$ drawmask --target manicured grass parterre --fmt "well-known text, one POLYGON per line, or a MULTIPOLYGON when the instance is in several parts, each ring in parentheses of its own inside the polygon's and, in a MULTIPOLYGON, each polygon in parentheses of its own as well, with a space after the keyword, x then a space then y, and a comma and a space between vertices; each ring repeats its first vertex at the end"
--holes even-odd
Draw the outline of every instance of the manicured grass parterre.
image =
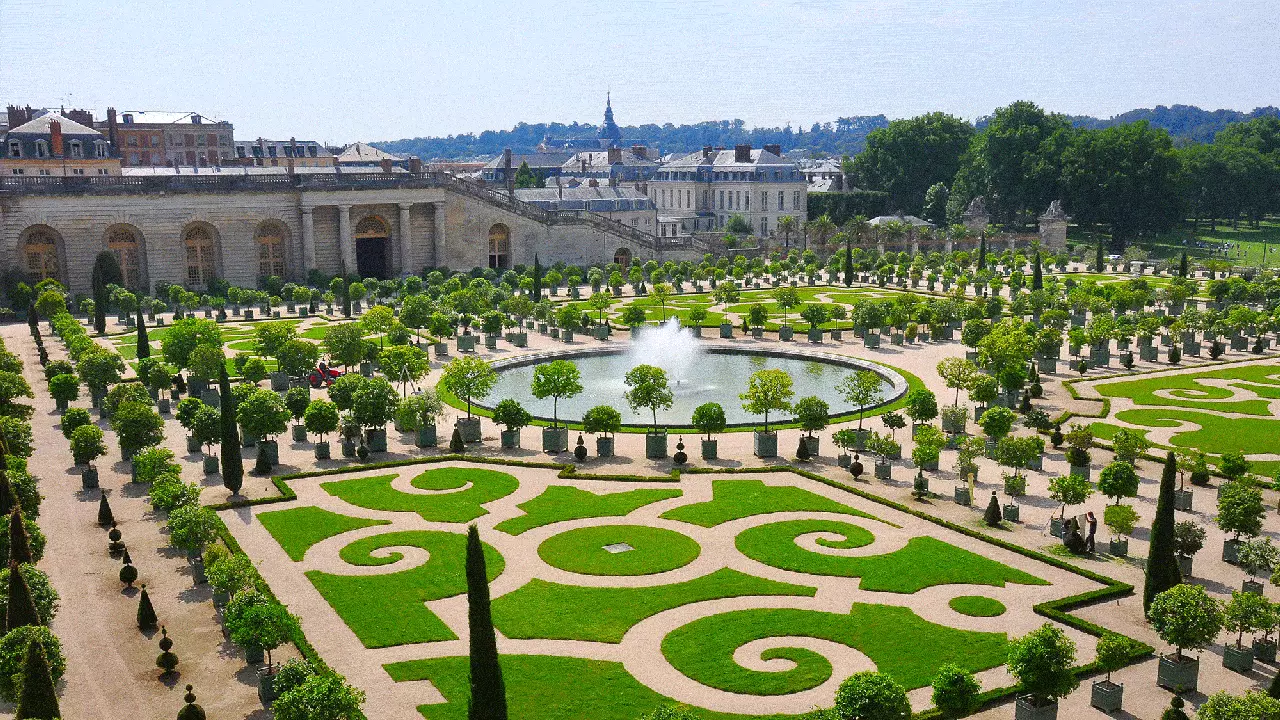
POLYGON ((701 549, 696 541, 672 530, 638 525, 605 525, 573 529, 550 537, 538 546, 538 555, 547 564, 568 572, 590 575, 646 575, 670 571, 687 565, 699 556, 701 549), (610 552, 605 546, 625 544, 634 549, 610 552))
POLYGON ((286 552, 293 561, 301 561, 309 548, 320 541, 353 530, 373 526, 391 524, 386 520, 359 518, 344 515, 311 506, 259 513, 257 518, 286 552))
POLYGON ((959 596, 949 600, 949 605, 952 609, 961 614, 974 617, 992 617, 999 616, 1005 613, 1007 608, 1004 604, 997 600, 983 596, 959 596))
POLYGON ((1188 374, 1155 376, 1125 381, 1102 383, 1095 386, 1098 393, 1106 397, 1127 397, 1138 405, 1176 407, 1263 416, 1270 416, 1268 399, 1280 399, 1280 366, 1272 364, 1243 365, 1188 374), (1263 399, 1228 401, 1234 394, 1230 388, 1216 387, 1200 383, 1201 379, 1229 380, 1231 386, 1256 393, 1263 399), (1159 390, 1165 390, 1175 397, 1163 397, 1155 393, 1159 390))
POLYGON ((611 588, 570 586, 535 579, 520 588, 493 600, 493 614, 496 628, 508 637, 522 639, 535 638, 619 643, 627 631, 642 620, 667 610, 696 602, 729 597, 789 595, 813 597, 817 589, 759 578, 728 568, 723 568, 704 576, 680 583, 641 588, 611 588))
POLYGON ((713 500, 706 502, 677 507, 662 514, 661 518, 685 522, 704 527, 714 527, 723 523, 751 516, 777 512, 825 512, 877 519, 871 515, 803 489, 791 486, 778 486, 766 485, 763 481, 751 479, 727 479, 712 481, 713 500))
POLYGON ((736 547, 745 555, 773 567, 808 574, 861 578, 860 588, 864 590, 901 593, 912 593, 928 587, 946 584, 977 584, 1003 587, 1006 582, 1028 585, 1046 585, 1046 581, 969 551, 930 537, 912 537, 905 547, 887 554, 855 557, 822 554, 803 549, 794 543, 794 538, 800 534, 820 531, 825 528, 858 542, 860 536, 846 523, 815 520, 801 526, 783 523, 760 526, 745 531, 736 538, 736 547))
POLYGON ((1219 454, 1234 450, 1249 454, 1275 453, 1280 446, 1280 420, 1257 418, 1235 418, 1173 408, 1145 408, 1119 411, 1115 418, 1128 423, 1152 427, 1176 427, 1179 420, 1197 424, 1199 429, 1176 432, 1170 440, 1174 446, 1196 448, 1212 454, 1219 454))
MULTIPOLYGON (((456 639, 456 635, 422 603, 465 593, 466 585, 464 571, 466 536, 458 533, 434 531, 402 531, 375 535, 349 544, 340 551, 341 560, 355 566, 381 566, 399 561, 404 555, 395 551, 375 556, 374 552, 384 548, 415 547, 425 550, 430 556, 425 564, 403 571, 377 575, 337 575, 319 571, 308 571, 306 576, 344 622, 366 647, 372 648, 456 639)), ((499 575, 505 566, 502 556, 486 544, 484 548, 488 574, 491 580, 499 575)))
POLYGON ((519 484, 515 477, 509 474, 482 468, 464 467, 445 467, 425 471, 411 480, 412 487, 433 492, 421 494, 412 494, 395 490, 391 485, 398 475, 392 474, 335 481, 321 484, 322 488, 331 495, 355 506, 375 510, 416 512, 427 521, 465 523, 488 513, 481 505, 509 495, 517 489, 519 484))
MULTIPOLYGON (((502 655, 499 660, 507 693, 509 717, 514 719, 563 720, 634 720, 658 708, 674 704, 673 700, 659 694, 638 682, 620 663, 569 657, 502 655)), ((442 704, 425 704, 417 707, 426 720, 466 720, 469 694, 469 659, 461 656, 400 662, 383 666, 395 682, 429 680, 449 702, 442 704)), ((695 716, 707 720, 781 720, 790 716, 743 716, 694 709, 695 716)))
POLYGON ((762 654, 762 659, 785 658, 796 664, 792 669, 778 672, 761 672, 742 667, 732 660, 735 650, 745 644, 758 639, 796 636, 818 638, 852 647, 867 655, 881 672, 888 673, 908 690, 927 685, 941 665, 952 662, 975 672, 1005 663, 1007 636, 1003 633, 985 633, 955 629, 927 622, 908 608, 855 603, 848 615, 797 609, 752 609, 719 614, 697 620, 670 632, 662 642, 662 653, 678 671, 705 685, 730 692, 760 695, 779 695, 803 691, 820 685, 831 676, 832 666, 826 658, 808 649, 780 647, 762 654))
POLYGON ((639 508, 655 502, 680 496, 682 491, 674 489, 640 489, 615 493, 597 494, 570 486, 555 485, 547 488, 538 496, 518 505, 527 514, 496 524, 495 529, 515 536, 529 530, 558 522, 588 518, 624 516, 639 508))

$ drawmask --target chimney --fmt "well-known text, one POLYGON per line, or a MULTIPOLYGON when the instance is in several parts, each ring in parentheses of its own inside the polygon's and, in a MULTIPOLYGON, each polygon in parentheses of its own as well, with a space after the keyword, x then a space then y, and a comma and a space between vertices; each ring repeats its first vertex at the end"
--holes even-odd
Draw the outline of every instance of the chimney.
POLYGON ((735 162, 740 163, 747 163, 751 162, 751 153, 753 149, 751 144, 739 144, 734 147, 735 157, 735 162))
POLYGON ((588 180, 588 186, 593 188, 598 187, 599 184, 597 179, 593 177, 588 180))
POLYGON ((383 159, 380 161, 380 165, 382 172, 387 173, 391 173, 392 169, 392 161, 389 159, 383 159))
POLYGON ((580 155, 580 170, 581 174, 585 175, 587 171, 587 159, 580 155))
POLYGON ((420 174, 423 172, 423 167, 421 159, 417 157, 411 157, 409 160, 409 169, 411 173, 420 174))
POLYGON ((703 147, 703 155, 704 159, 709 158, 712 154, 713 150, 712 146, 708 145, 703 147))
POLYGON ((51 151, 53 156, 58 157, 63 156, 63 139, 60 121, 54 120, 49 123, 51 151))
POLYGON ((10 130, 31 121, 32 117, 32 110, 29 105, 25 108, 11 105, 7 107, 8 125, 10 130))
POLYGON ((634 144, 631 149, 632 154, 641 159, 647 159, 647 149, 644 145, 634 144))
POLYGON ((84 109, 73 109, 65 112, 63 115, 73 121, 91 128, 93 127, 94 121, 92 112, 84 109))
POLYGON ((765 151, 780 157, 781 155, 781 149, 779 144, 767 144, 762 147, 765 151))
POLYGON ((503 149, 503 159, 504 177, 509 197, 514 199, 514 176, 512 168, 512 152, 510 147, 503 149))
POLYGON ((107 113, 107 118, 108 140, 114 153, 119 153, 118 132, 118 125, 116 112, 113 107, 109 107, 107 113))
POLYGON ((622 152, 621 148, 614 147, 610 147, 607 151, 608 164, 612 165, 622 162, 622 152))
POLYGON ((557 175, 555 178, 557 191, 557 198, 562 201, 563 198, 563 188, 560 176, 557 175))

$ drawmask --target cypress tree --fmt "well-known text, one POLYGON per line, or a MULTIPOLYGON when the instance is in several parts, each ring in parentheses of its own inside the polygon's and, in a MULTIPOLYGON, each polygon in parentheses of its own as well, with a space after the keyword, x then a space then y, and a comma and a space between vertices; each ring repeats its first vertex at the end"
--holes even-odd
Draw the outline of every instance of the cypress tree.
POLYGON ((463 454, 465 451, 465 444, 463 440, 459 429, 455 425, 449 444, 450 451, 455 454, 463 454))
POLYGON ((1102 243, 1100 239, 1096 246, 1095 255, 1095 272, 1102 272, 1104 259, 1102 243))
POLYGON ((230 387, 229 379, 225 366, 220 369, 219 385, 221 412, 221 469, 224 485, 234 495, 239 493, 243 482, 243 463, 241 455, 240 440, 236 418, 236 403, 230 387))
POLYGON ((1174 496, 1177 473, 1176 456, 1171 450, 1167 456, 1161 479, 1156 511, 1151 530, 1149 555, 1146 566, 1144 589, 1144 612, 1148 610, 1155 596, 1181 583, 1181 577, 1175 554, 1174 536, 1175 516, 1174 496))
POLYGON ((142 584, 136 619, 139 629, 144 630, 151 630, 157 627, 158 619, 146 588, 146 584, 142 584))
POLYGON ((1002 514, 998 498, 996 492, 992 491, 989 502, 984 513, 984 522, 991 527, 999 527, 1002 521, 1002 514))
POLYGON ((468 604, 470 672, 470 700, 468 708, 468 720, 506 720, 508 715, 505 688, 496 645, 496 637, 491 614, 490 595, 485 558, 477 527, 471 524, 468 530, 465 566, 468 604))
POLYGON ((542 267, 538 255, 535 254, 532 283, 532 291, 534 303, 538 302, 541 298, 542 267))
POLYGON ((25 653, 22 676, 22 685, 20 689, 15 716, 15 720, 55 720, 62 717, 58 703, 55 689, 45 650, 38 637, 33 635, 30 640, 25 653))
POLYGON ((91 278, 92 292, 95 304, 94 327, 96 332, 101 335, 105 333, 106 325, 106 310, 110 300, 108 286, 112 284, 123 285, 123 275, 115 254, 110 251, 102 251, 96 256, 91 278))
POLYGON ((811 455, 809 451, 808 445, 803 435, 800 436, 796 454, 796 459, 805 463, 811 459, 811 455))
POLYGON ((104 489, 100 495, 97 520, 98 524, 103 527, 109 527, 114 521, 113 513, 107 498, 107 494, 104 489))
POLYGON ((1185 278, 1188 276, 1188 258, 1187 254, 1184 250, 1181 255, 1179 270, 1179 276, 1185 278))
POLYGON ((985 231, 981 236, 980 239, 979 253, 977 263, 977 270, 980 271, 986 267, 987 244, 985 231))
POLYGON ((6 515, 12 512, 13 508, 17 505, 15 494, 7 477, 7 471, 0 470, 0 514, 6 515))
POLYGON ((29 539, 21 513, 21 508, 15 506, 10 514, 9 531, 9 562, 18 564, 34 562, 33 555, 30 545, 29 539))
MULTIPOLYGON (((150 357, 151 350, 144 318, 142 310, 140 305, 137 311, 136 323, 137 327, 136 351, 138 360, 150 357)), ((141 378, 144 383, 148 382, 149 378, 141 378)))
POLYGON ((844 260, 844 283, 847 288, 852 285, 854 271, 853 266, 851 241, 846 238, 844 260))
POLYGON ((1039 290, 1043 289, 1043 277, 1042 262, 1040 253, 1038 250, 1035 255, 1032 283, 1032 290, 1039 290))
POLYGON ((17 564, 11 562, 9 566, 8 589, 8 601, 4 629, 6 633, 16 628, 31 625, 39 625, 44 624, 35 605, 28 585, 17 564))

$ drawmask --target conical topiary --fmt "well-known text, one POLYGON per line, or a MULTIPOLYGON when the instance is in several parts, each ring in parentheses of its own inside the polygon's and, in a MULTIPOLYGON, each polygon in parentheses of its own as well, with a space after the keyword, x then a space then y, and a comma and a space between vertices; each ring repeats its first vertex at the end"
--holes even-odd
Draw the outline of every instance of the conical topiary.
POLYGON ((576 459, 581 462, 586 460, 588 452, 585 446, 583 436, 579 434, 576 445, 573 452, 576 459))
POLYGON ((989 502, 984 513, 984 521, 988 526, 995 527, 1001 526, 1002 518, 1000 504, 996 492, 992 491, 989 502))
POLYGON ((221 419, 221 468, 223 484, 234 495, 238 495, 243 483, 243 463, 241 453, 239 431, 237 421, 237 410, 235 398, 231 391, 229 377, 224 367, 220 371, 219 384, 221 419))
POLYGON ((193 691, 193 686, 189 684, 186 687, 186 693, 184 697, 185 706, 179 712, 177 716, 177 720, 206 720, 206 714, 202 707, 196 703, 196 697, 193 691))
POLYGON ((1056 449, 1061 447, 1065 439, 1062 432, 1061 423, 1056 423, 1050 439, 1052 446, 1056 449))
POLYGON ((12 512, 13 508, 18 504, 12 486, 7 477, 7 471, 0 469, 0 513, 7 515, 12 512))
POLYGON ((106 491, 104 489, 100 495, 100 499, 98 509, 97 521, 100 526, 105 527, 111 526, 114 522, 114 515, 108 500, 106 491))
POLYGON ((1176 555, 1174 534, 1175 526, 1175 490, 1178 471, 1176 456, 1173 451, 1168 451, 1162 474, 1155 513, 1150 534, 1148 556, 1145 570, 1144 587, 1144 611, 1149 610, 1155 596, 1181 583, 1182 579, 1176 555))
POLYGON ((463 454, 465 450, 465 445, 459 428, 455 426, 449 443, 450 451, 456 454, 463 454))
POLYGON ((161 626, 162 637, 159 642, 159 646, 162 652, 156 659, 156 665, 163 670, 164 674, 172 673, 177 667, 179 660, 177 655, 172 652, 173 642, 167 635, 167 629, 161 626))
POLYGON ((110 557, 120 557, 125 550, 125 545, 121 540, 122 534, 118 527, 116 522, 112 521, 108 535, 109 542, 108 549, 110 557))
POLYGON ((16 628, 29 625, 40 625, 42 622, 32 596, 28 585, 17 564, 10 561, 7 592, 8 598, 4 629, 6 633, 16 628))
POLYGON ((483 548, 475 524, 468 527, 468 534, 464 569, 467 583, 469 640, 470 684, 468 720, 508 720, 508 711, 503 674, 500 665, 495 633, 492 620, 490 591, 483 548))
POLYGON ((142 584, 137 615, 137 624, 140 630, 148 630, 156 628, 158 621, 156 614, 145 585, 146 584, 142 584))
POLYGON ((139 360, 150 357, 150 347, 147 329, 143 315, 141 306, 138 307, 136 321, 137 328, 136 343, 136 355, 139 360))
POLYGON ((10 514, 9 531, 9 560, 11 564, 33 563, 33 555, 28 534, 24 525, 20 508, 15 506, 10 514))
POLYGON ((119 572, 119 579, 127 587, 131 588, 133 583, 138 579, 138 571, 133 564, 126 548, 124 555, 123 564, 119 572))
POLYGON ((33 634, 28 644, 23 662, 22 683, 19 694, 15 716, 15 720, 55 720, 61 716, 53 681, 45 651, 37 635, 33 634))
POLYGON ((796 458, 801 461, 808 461, 811 457, 805 437, 801 434, 796 452, 796 458))

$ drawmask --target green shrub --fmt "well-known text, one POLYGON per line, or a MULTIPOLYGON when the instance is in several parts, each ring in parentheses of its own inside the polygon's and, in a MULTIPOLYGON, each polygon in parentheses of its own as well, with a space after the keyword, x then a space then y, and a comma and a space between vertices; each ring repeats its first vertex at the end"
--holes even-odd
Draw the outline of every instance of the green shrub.
POLYGON ((837 690, 834 707, 835 712, 840 720, 907 720, 911 715, 911 707, 905 691, 890 675, 877 672, 858 672, 843 681, 837 690))
POLYGON ((76 465, 88 465, 98 458, 106 454, 107 448, 103 440, 104 436, 102 430, 95 425, 87 424, 76 428, 71 434, 70 441, 70 448, 76 465))
POLYGON ((171 511, 183 505, 194 503, 198 504, 201 490, 194 482, 188 483, 183 483, 178 475, 164 475, 154 481, 148 492, 148 498, 153 508, 158 511, 171 511))
POLYGON ((92 416, 86 408, 72 407, 66 410, 62 415, 61 420, 61 430, 65 438, 70 439, 73 431, 79 427, 93 424, 92 416))
POLYGON ((32 637, 37 638, 44 649, 53 681, 55 685, 65 672, 66 663, 59 640, 47 627, 29 625, 16 628, 5 635, 0 641, 0 696, 10 702, 16 702, 22 685, 22 672, 26 651, 32 637))
POLYGON ((212 509, 201 506, 197 503, 188 503, 174 508, 167 519, 170 543, 176 548, 189 552, 200 552, 207 545, 217 539, 220 523, 216 514, 212 509))
POLYGON ((1067 695, 1078 686, 1078 680, 1072 671, 1075 661, 1075 645, 1059 627, 1046 623, 1038 629, 1010 643, 1008 666, 1010 672, 1019 682, 1024 690, 1037 705, 1043 705, 1067 695))
POLYGON ((932 701, 937 708, 945 717, 958 718, 969 714, 976 706, 980 685, 972 673, 954 664, 947 664, 940 667, 932 682, 932 701))
MULTIPOLYGON (((48 575, 29 562, 19 565, 19 571, 26 583, 36 609, 43 624, 50 625, 58 612, 60 604, 60 596, 50 583, 48 575)), ((8 610, 8 586, 10 568, 0 566, 0 617, 6 617, 8 610)))
POLYGON ((1175 646, 1178 660, 1181 661, 1183 649, 1201 649, 1213 643, 1222 628, 1222 614, 1218 602, 1208 595, 1202 586, 1188 584, 1179 584, 1159 594, 1153 599, 1148 614, 1148 619, 1156 633, 1168 644, 1175 646))
POLYGON ((138 452, 132 460, 137 482, 144 483, 151 483, 162 476, 169 475, 179 476, 181 472, 181 466, 174 462, 175 456, 171 450, 161 447, 150 447, 138 452))

